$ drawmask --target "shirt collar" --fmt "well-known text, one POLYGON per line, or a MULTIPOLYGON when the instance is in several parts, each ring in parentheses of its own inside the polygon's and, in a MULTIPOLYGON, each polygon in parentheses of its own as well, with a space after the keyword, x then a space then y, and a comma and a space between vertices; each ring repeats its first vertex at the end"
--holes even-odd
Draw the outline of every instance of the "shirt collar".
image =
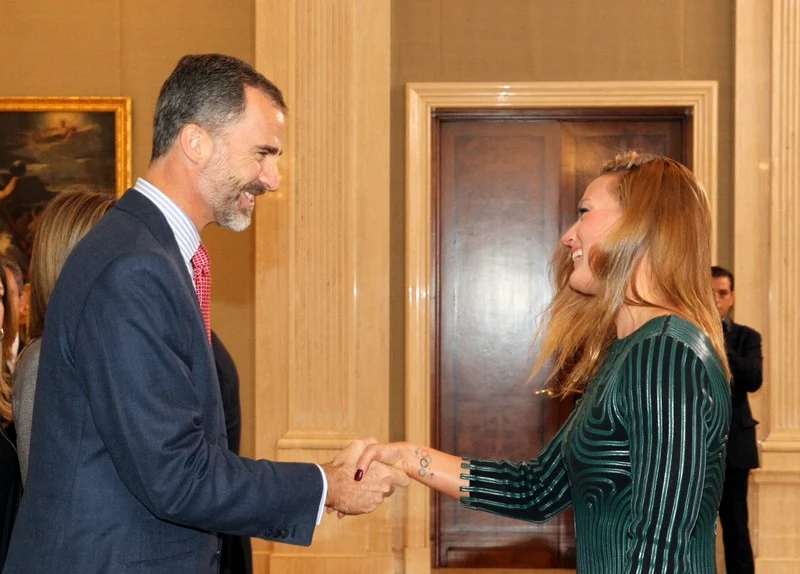
POLYGON ((726 315, 722 320, 723 331, 726 332, 730 331, 733 322, 730 316, 731 315, 726 315))
POLYGON ((166 219, 174 235, 182 257, 187 265, 191 266, 191 259, 202 241, 194 224, 188 216, 174 201, 152 184, 143 178, 138 178, 134 186, 136 190, 153 202, 166 219))

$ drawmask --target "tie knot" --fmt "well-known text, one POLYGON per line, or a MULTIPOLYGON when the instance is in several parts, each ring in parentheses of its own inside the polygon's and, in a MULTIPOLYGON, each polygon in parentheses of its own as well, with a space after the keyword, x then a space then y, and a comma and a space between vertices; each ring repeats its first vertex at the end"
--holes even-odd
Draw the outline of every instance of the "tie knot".
POLYGON ((208 251, 206 247, 203 243, 200 243, 194 255, 192 256, 191 261, 193 268, 196 272, 198 271, 205 272, 210 269, 210 259, 208 251))

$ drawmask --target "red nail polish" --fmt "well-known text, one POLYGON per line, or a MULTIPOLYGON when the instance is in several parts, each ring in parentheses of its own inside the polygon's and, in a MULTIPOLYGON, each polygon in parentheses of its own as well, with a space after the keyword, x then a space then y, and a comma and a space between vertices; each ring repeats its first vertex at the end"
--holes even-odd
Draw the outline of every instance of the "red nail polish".
POLYGON ((361 481, 363 477, 363 472, 361 469, 357 469, 354 477, 355 481, 361 481))

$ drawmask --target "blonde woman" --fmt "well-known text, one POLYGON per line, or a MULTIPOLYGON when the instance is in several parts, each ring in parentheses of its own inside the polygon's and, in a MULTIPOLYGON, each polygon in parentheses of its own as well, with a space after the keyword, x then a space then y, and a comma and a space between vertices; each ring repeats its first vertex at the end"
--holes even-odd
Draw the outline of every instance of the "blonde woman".
MULTIPOLYGON (((0 350, 0 365, 5 365, 6 359, 7 348, 3 343, 6 337, 6 333, 4 328, 6 317, 6 310, 11 304, 10 298, 11 294, 7 286, 8 282, 8 276, 1 267, 0 270, 0 350)), ((4 428, 9 426, 13 419, 13 414, 11 398, 12 394, 11 385, 4 369, 0 369, 0 426, 4 428)))
POLYGON ((17 430, 17 445, 23 485, 27 474, 35 387, 38 368, 41 338, 48 301, 65 261, 76 244, 101 218, 115 204, 115 197, 112 192, 85 186, 74 186, 59 193, 45 208, 33 244, 30 272, 30 304, 29 343, 20 355, 13 377, 13 405, 17 430))
POLYGON ((574 508, 578 572, 715 573, 715 523, 725 471, 725 445, 730 417, 729 376, 721 328, 709 283, 711 215, 707 197, 690 171, 671 159, 629 153, 609 163, 598 178, 589 184, 580 202, 577 222, 564 234, 554 259, 556 294, 550 306, 536 371, 550 360, 554 368, 552 382, 558 394, 583 393, 573 413, 537 459, 525 462, 487 461, 457 457, 418 445, 402 443, 369 446, 359 460, 356 481, 374 459, 396 466, 421 483, 460 500, 462 506, 534 522, 544 521, 570 506, 574 508))
POLYGON ((3 256, 0 259, 5 277, 7 290, 5 314, 3 322, 3 328, 4 336, 2 342, 4 349, 4 358, 3 367, 6 377, 11 377, 16 361, 20 345, 19 313, 21 297, 23 286, 22 271, 18 263, 9 257, 3 256))

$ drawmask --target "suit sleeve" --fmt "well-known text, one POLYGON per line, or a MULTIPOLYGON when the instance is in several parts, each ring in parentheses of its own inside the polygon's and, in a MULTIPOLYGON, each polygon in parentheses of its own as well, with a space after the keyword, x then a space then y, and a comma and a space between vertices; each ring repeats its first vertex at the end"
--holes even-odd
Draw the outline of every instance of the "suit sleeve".
POLYGON ((706 449, 708 432, 704 423, 704 411, 720 410, 716 419, 727 424, 731 413, 714 405, 702 388, 705 370, 702 362, 688 346, 666 335, 661 335, 634 346, 623 368, 623 393, 626 412, 624 419, 629 432, 632 482, 630 541, 624 572, 659 573, 688 571, 689 539, 700 512, 706 471, 706 449))
POLYGON ((741 336, 738 341, 728 341, 732 336, 726 332, 726 352, 732 376, 733 393, 738 396, 757 391, 762 386, 762 343, 760 334, 752 329, 741 327, 742 331, 741 336))
POLYGON ((322 495, 322 481, 318 467, 311 464, 278 463, 241 458, 228 450, 220 437, 206 437, 200 390, 217 385, 217 381, 195 381, 190 341, 196 309, 174 264, 153 254, 130 255, 111 264, 94 284, 82 313, 72 346, 78 378, 85 384, 93 423, 109 453, 119 477, 136 498, 158 518, 207 531, 275 539, 294 544, 310 544, 322 495))
POLYGON ((569 507, 571 503, 569 484, 562 456, 563 440, 574 415, 574 409, 572 414, 551 441, 535 460, 519 462, 466 459, 461 467, 469 472, 461 476, 469 480, 469 486, 462 489, 468 494, 460 499, 463 506, 512 518, 533 522, 545 521, 569 507))

